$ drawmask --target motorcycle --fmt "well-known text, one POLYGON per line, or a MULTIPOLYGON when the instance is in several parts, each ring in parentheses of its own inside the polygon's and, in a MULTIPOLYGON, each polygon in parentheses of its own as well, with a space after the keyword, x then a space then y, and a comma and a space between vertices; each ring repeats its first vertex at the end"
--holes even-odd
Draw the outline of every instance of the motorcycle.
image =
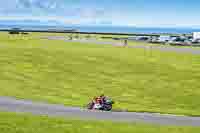
POLYGON ((99 103, 90 102, 87 106, 87 109, 92 110, 96 110, 107 111, 111 111, 112 110, 112 106, 114 103, 115 102, 111 99, 106 97, 105 100, 105 102, 101 104, 99 103))

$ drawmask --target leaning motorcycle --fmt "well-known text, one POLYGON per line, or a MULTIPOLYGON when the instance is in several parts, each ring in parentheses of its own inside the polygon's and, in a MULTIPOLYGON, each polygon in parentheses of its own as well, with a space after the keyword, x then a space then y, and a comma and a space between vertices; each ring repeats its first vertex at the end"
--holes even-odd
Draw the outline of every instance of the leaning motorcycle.
POLYGON ((111 111, 112 109, 112 105, 113 107, 114 101, 113 100, 109 98, 105 98, 105 102, 101 105, 102 104, 90 102, 87 106, 87 109, 92 110, 96 110, 107 111, 111 111))

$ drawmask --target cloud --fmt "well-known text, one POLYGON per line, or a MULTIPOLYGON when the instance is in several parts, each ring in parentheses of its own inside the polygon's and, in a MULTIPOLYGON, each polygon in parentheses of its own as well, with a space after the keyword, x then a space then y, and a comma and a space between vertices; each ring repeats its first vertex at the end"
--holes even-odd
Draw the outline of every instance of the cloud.
POLYGON ((100 8, 95 6, 84 6, 80 4, 70 4, 65 1, 67 0, 5 0, 8 2, 5 2, 1 3, 0 8, 0 20, 35 20, 46 21, 44 20, 51 21, 56 21, 63 24, 107 24, 112 23, 109 18, 111 18, 104 8, 100 8))
MULTIPOLYGON (((37 8, 40 9, 47 10, 52 8, 52 5, 54 5, 58 3, 59 3, 59 1, 49 0, 17 0, 17 5, 22 8, 37 9, 37 8)), ((53 7, 56 8, 56 6, 53 7)))
POLYGON ((31 8, 32 4, 30 0, 18 0, 17 2, 18 6, 26 8, 31 8))

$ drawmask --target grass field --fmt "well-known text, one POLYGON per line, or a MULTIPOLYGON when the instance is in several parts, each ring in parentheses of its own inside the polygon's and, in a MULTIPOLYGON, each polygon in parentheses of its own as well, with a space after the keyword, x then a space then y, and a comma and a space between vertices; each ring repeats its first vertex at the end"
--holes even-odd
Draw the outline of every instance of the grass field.
POLYGON ((149 51, 141 49, 132 49, 116 47, 104 45, 99 45, 75 43, 67 43, 63 41, 43 40, 38 38, 41 34, 31 34, 25 37, 19 36, 9 36, 5 33, 0 33, 0 96, 11 96, 39 101, 44 101, 52 103, 59 103, 72 106, 83 106, 94 96, 103 92, 116 100, 114 108, 127 109, 131 111, 146 112, 154 112, 180 114, 191 115, 200 115, 199 96, 200 98, 200 72, 200 59, 197 55, 170 53, 171 52, 149 51))
POLYGON ((56 133, 95 133, 128 133, 160 133, 199 133, 200 129, 200 128, 190 127, 177 127, 159 126, 151 125, 139 124, 131 123, 133 124, 122 123, 118 123, 106 122, 102 121, 100 122, 90 121, 68 120, 63 119, 59 118, 50 118, 43 116, 37 117, 39 116, 35 116, 24 114, 4 113, 0 112, 0 132, 3 133, 56 133))

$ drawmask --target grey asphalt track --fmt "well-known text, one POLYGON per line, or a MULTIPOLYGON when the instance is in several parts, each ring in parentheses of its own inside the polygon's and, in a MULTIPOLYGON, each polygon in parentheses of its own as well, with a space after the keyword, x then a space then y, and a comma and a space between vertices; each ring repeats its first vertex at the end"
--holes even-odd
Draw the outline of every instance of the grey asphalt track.
POLYGON ((43 115, 51 117, 57 117, 70 118, 84 120, 107 120, 117 122, 122 122, 145 123, 162 125, 191 126, 200 126, 200 117, 179 116, 171 115, 164 115, 153 113, 145 113, 125 112, 106 112, 90 111, 76 107, 66 107, 63 105, 50 104, 38 102, 34 102, 26 100, 18 100, 14 98, 8 97, 0 97, 0 111, 14 112, 19 113, 30 113, 36 115, 43 115))
MULTIPOLYGON (((148 50, 154 49, 159 50, 164 52, 165 51, 181 53, 195 54, 198 55, 200 54, 200 49, 198 48, 183 47, 179 46, 181 47, 165 46, 156 46, 150 45, 152 46, 148 45, 136 45, 134 46, 126 46, 129 48, 140 48, 148 50)), ((78 40, 69 40, 64 37, 60 36, 62 37, 43 37, 50 40, 63 40, 67 42, 79 42, 84 44, 85 43, 91 43, 101 45, 101 44, 108 45, 119 46, 123 46, 123 43, 122 42, 118 42, 118 43, 112 41, 108 41, 92 39, 82 40, 84 39, 78 40)))
POLYGON ((50 37, 42 37, 42 39, 55 40, 63 40, 67 42, 79 42, 84 44, 85 43, 90 43, 102 45, 102 44, 105 45, 122 46, 124 45, 120 42, 118 43, 112 41, 108 41, 93 39, 76 39, 70 40, 65 37, 59 36, 54 36, 56 37, 52 36, 48 36, 50 37))

